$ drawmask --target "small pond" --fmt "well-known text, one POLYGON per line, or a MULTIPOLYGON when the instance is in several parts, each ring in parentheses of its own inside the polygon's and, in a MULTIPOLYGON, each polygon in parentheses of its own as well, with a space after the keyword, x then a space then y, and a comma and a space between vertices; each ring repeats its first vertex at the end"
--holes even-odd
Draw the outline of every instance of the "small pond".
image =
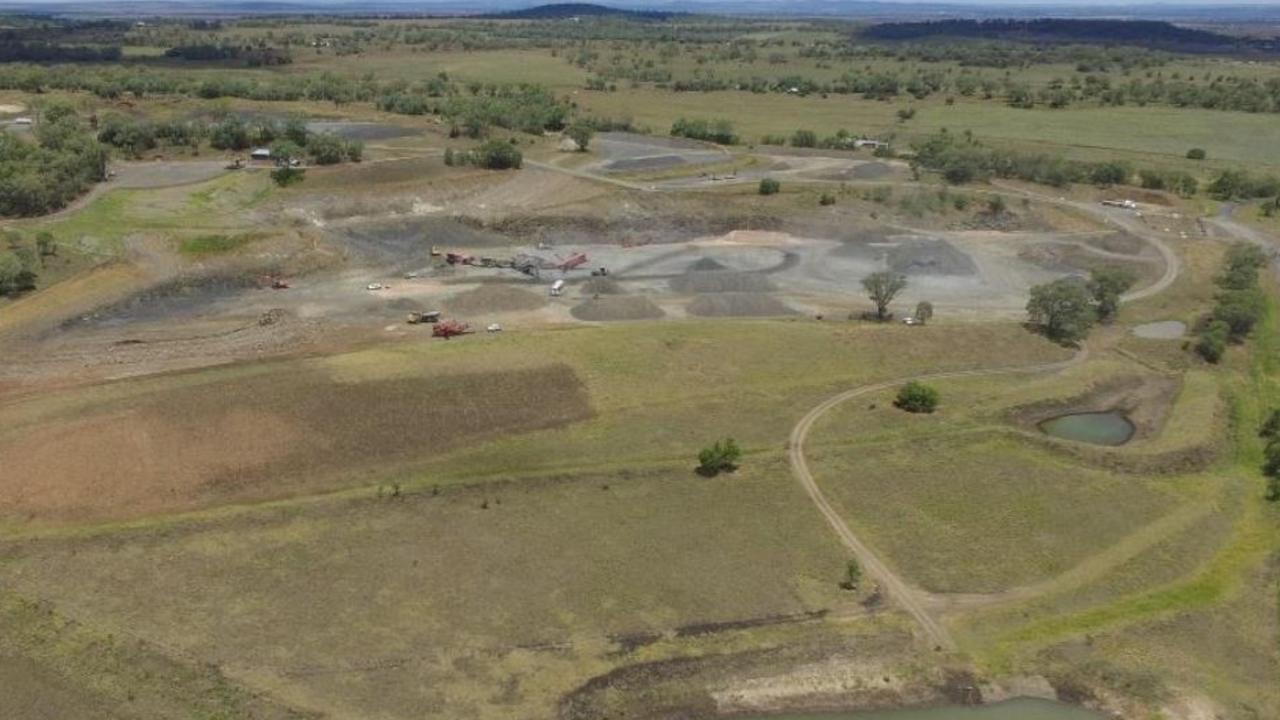
POLYGON ((761 716, 749 720, 1101 720, 1104 716, 1079 707, 1045 700, 1027 699, 1017 699, 1004 702, 974 707, 961 706, 841 713, 792 714, 761 716))
POLYGON ((1115 411, 1068 414, 1046 420, 1038 424, 1041 431, 1052 436, 1084 443, 1112 446, 1122 445, 1130 440, 1136 429, 1133 423, 1122 413, 1115 411))

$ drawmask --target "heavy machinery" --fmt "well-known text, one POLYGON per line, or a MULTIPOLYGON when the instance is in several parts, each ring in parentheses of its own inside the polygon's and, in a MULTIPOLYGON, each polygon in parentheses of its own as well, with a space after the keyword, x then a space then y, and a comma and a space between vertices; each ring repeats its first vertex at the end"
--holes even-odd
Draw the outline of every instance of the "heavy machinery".
POLYGON ((432 332, 432 336, 447 339, 452 337, 469 333, 470 329, 468 324, 454 320, 441 320, 433 325, 432 332))
POLYGON ((427 311, 425 312, 411 312, 408 314, 407 321, 410 324, 435 324, 439 322, 441 317, 441 311, 427 311))
POLYGON ((567 272, 576 268, 584 264, 589 260, 585 253, 578 252, 571 255, 568 258, 560 260, 557 264, 553 264, 551 269, 557 269, 563 272, 567 272))
POLYGON ((290 289, 290 284, 283 276, 273 273, 262 276, 259 282, 261 286, 276 290, 290 289))

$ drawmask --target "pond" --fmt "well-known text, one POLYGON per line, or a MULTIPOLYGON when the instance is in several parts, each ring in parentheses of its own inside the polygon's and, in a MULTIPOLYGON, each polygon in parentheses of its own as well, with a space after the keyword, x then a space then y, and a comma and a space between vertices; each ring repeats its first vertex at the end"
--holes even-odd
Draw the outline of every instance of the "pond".
POLYGON ((1024 698, 982 706, 959 706, 842 713, 830 713, 794 714, 759 716, 747 720, 1101 720, 1104 716, 1081 707, 1044 700, 1024 698))
POLYGON ((1099 445, 1116 446, 1129 442, 1135 431, 1135 426, 1124 414, 1115 411, 1068 414, 1046 420, 1038 424, 1041 431, 1052 436, 1075 441, 1099 445))

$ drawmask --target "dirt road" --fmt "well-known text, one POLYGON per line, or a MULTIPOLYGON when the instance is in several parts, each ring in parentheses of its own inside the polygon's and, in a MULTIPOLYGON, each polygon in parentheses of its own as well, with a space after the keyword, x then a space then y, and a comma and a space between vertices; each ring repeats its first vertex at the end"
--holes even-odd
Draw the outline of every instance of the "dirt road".
POLYGON ((788 456, 793 473, 829 524, 871 578, 894 600, 915 619, 933 644, 945 650, 955 650, 956 646, 949 633, 925 607, 923 592, 911 586, 890 568, 866 545, 852 531, 832 505, 815 481, 804 456, 804 444, 813 425, 825 414, 840 404, 864 395, 892 388, 913 380, 932 380, 1023 373, 1054 372, 1063 370, 1083 362, 1087 355, 1087 349, 1081 349, 1068 360, 1027 366, 956 371, 926 374, 892 380, 847 390, 828 399, 812 409, 794 426, 788 444, 788 456))

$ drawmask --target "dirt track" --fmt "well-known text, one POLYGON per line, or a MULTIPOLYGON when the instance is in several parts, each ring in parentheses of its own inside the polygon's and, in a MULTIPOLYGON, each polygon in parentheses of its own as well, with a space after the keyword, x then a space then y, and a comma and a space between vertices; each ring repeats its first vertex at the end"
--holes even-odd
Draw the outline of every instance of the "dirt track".
POLYGON ((931 380, 1011 374, 1061 371, 1084 361, 1088 353, 1087 349, 1082 349, 1066 361, 1027 366, 969 370, 927 374, 887 381, 845 391, 828 399, 809 411, 793 428, 788 445, 788 457, 793 473, 841 540, 871 577, 917 621, 932 644, 947 650, 955 650, 957 646, 950 634, 925 606, 923 592, 911 586, 891 569, 866 545, 855 535, 818 486, 804 458, 804 443, 813 425, 830 410, 847 401, 864 395, 889 389, 913 380, 931 380))

